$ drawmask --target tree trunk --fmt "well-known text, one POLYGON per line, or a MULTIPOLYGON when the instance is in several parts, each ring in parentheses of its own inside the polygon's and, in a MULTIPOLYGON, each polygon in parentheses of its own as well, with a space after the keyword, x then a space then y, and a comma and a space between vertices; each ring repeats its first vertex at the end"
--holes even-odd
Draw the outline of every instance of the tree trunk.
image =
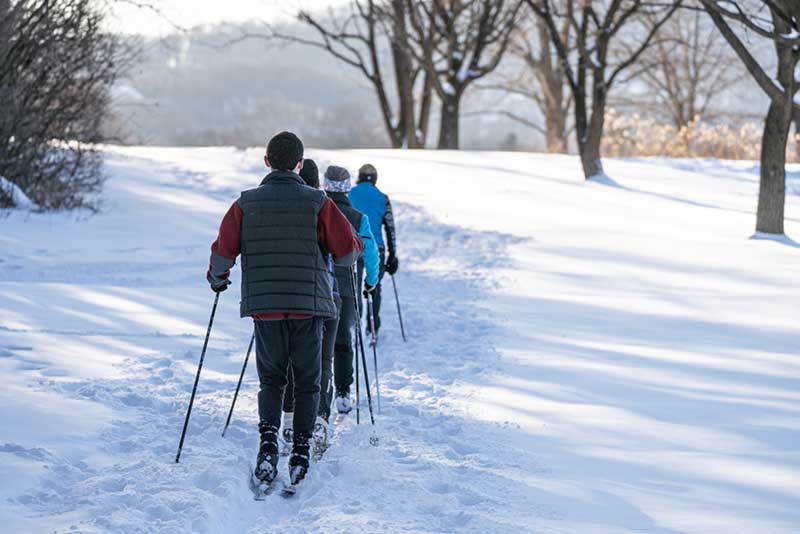
POLYGON ((438 149, 451 149, 455 150, 459 149, 459 129, 460 107, 460 94, 457 93, 453 95, 447 95, 447 98, 442 100, 440 129, 438 145, 438 149))
POLYGON ((406 148, 418 148, 417 143, 415 111, 415 106, 412 81, 411 82, 408 66, 404 60, 396 58, 395 63, 401 67, 396 73, 396 82, 398 94, 399 106, 399 117, 400 121, 398 127, 405 142, 406 148))
POLYGON ((792 117, 791 103, 785 100, 774 99, 771 103, 765 122, 762 142, 759 196, 758 201, 756 231, 771 234, 784 234, 785 182, 785 168, 787 143, 792 117))
POLYGON ((580 155, 585 179, 595 178, 604 175, 600 153, 600 137, 590 133, 580 155))
POLYGON ((566 126, 567 118, 563 109, 559 106, 555 106, 547 105, 545 112, 545 138, 547 151, 550 153, 567 153, 567 139, 566 126))
POLYGON ((423 80, 421 100, 419 109, 418 128, 419 141, 418 143, 420 148, 426 148, 430 114, 433 98, 433 81, 427 73, 423 73, 423 80))
POLYGON ((795 155, 796 159, 800 164, 800 108, 794 108, 793 117, 794 117, 795 135, 795 155))
MULTIPOLYGON (((604 130, 606 95, 605 93, 604 82, 596 82, 593 92, 592 105, 592 112, 586 132, 584 136, 584 144, 580 151, 582 166, 586 180, 604 175, 601 157, 601 146, 604 130)), ((604 77, 603 73, 595 74, 595 79, 604 77)))
POLYGON ((394 118, 391 104, 385 90, 382 77, 376 75, 371 80, 376 92, 377 98, 385 128, 391 144, 393 148, 402 148, 405 141, 403 133, 402 115, 400 118, 400 124, 394 124, 394 118))

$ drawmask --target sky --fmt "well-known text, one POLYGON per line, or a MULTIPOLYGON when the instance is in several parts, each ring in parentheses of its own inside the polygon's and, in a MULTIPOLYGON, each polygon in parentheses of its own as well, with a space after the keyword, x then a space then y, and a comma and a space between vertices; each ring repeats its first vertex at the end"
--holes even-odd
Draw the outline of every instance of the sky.
POLYGON ((272 21, 292 18, 300 8, 315 10, 324 9, 329 6, 338 6, 345 4, 348 0, 165 0, 120 0, 114 3, 113 12, 108 21, 109 29, 115 32, 153 36, 163 35, 175 31, 175 25, 188 28, 199 25, 254 20, 265 20, 272 21), (147 3, 156 7, 160 11, 136 7, 137 3, 147 3))

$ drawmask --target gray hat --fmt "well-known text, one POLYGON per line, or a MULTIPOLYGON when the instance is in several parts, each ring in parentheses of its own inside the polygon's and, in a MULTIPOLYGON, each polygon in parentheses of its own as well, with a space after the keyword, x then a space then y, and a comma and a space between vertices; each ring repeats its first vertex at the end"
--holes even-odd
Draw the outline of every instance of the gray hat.
POLYGON ((332 165, 326 169, 324 177, 324 189, 329 192, 349 192, 351 188, 350 173, 346 168, 338 166, 332 165))

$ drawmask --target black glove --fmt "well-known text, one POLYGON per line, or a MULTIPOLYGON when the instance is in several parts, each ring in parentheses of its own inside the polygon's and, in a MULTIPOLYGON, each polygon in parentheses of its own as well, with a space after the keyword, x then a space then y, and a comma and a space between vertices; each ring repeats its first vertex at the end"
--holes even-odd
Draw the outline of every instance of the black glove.
POLYGON ((372 285, 369 284, 365 282, 364 285, 364 289, 363 294, 364 298, 368 298, 372 293, 374 291, 376 286, 372 285))
POLYGON ((385 266, 385 270, 388 274, 393 275, 397 272, 398 268, 398 260, 396 256, 392 254, 390 254, 387 259, 385 266))
POLYGON ((231 283, 226 277, 225 279, 215 276, 209 271, 207 274, 207 280, 209 283, 212 291, 216 293, 220 293, 225 291, 231 283))

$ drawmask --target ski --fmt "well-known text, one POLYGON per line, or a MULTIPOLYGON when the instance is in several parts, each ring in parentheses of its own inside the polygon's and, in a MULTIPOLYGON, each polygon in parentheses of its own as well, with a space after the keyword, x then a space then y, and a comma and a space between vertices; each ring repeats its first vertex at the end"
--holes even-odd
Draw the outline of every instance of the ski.
POLYGON ((256 477, 254 471, 251 470, 250 474, 249 483, 250 488, 254 496, 254 500, 259 501, 265 500, 267 496, 271 494, 276 485, 277 477, 268 484, 265 483, 256 477))
POLYGON ((285 483, 281 493, 282 496, 288 498, 295 495, 299 486, 302 484, 308 471, 308 467, 301 466, 293 466, 290 470, 289 483, 285 483))
POLYGON ((296 494, 299 484, 285 484, 281 492, 281 496, 285 498, 291 498, 296 494))

